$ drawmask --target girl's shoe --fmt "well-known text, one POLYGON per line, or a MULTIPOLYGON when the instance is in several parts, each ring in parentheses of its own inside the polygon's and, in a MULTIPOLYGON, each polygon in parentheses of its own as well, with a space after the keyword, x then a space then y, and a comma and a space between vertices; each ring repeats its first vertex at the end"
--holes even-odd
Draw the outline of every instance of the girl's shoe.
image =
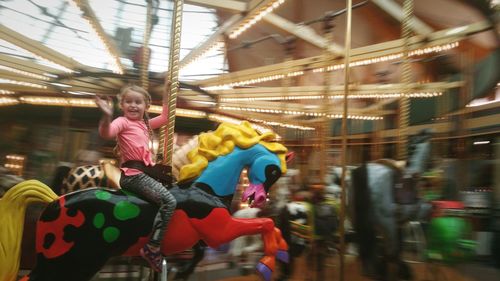
POLYGON ((163 259, 162 255, 159 249, 158 250, 154 250, 149 246, 147 244, 142 248, 140 250, 140 254, 149 264, 151 268, 157 272, 161 272, 162 271, 161 267, 163 259))

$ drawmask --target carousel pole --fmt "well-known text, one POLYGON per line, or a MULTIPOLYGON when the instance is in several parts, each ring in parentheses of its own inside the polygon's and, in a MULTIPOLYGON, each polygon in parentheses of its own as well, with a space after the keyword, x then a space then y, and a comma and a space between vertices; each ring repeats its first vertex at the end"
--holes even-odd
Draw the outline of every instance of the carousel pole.
POLYGON ((345 254, 345 230, 344 226, 346 207, 346 190, 347 186, 346 181, 346 174, 347 156, 346 152, 347 148, 347 136, 348 132, 347 127, 348 105, 348 100, 350 77, 350 67, 351 37, 352 15, 352 0, 347 0, 346 4, 347 15, 346 22, 345 49, 344 88, 343 104, 342 129, 342 138, 341 161, 342 166, 341 183, 341 195, 340 218, 340 227, 339 231, 340 235, 340 261, 339 280, 344 281, 344 274, 345 262, 344 258, 345 254))
MULTIPOLYGON (((291 80, 292 78, 288 75, 284 75, 286 76, 282 79, 281 88, 282 88, 281 95, 281 100, 282 100, 281 104, 282 116, 281 120, 286 120, 287 118, 285 113, 288 109, 288 102, 289 88, 291 84, 291 80)), ((290 72, 290 62, 293 58, 293 52, 295 45, 295 38, 288 38, 281 44, 284 45, 285 57, 284 61, 286 69, 290 72)), ((286 127, 278 127, 278 131, 282 139, 286 139, 286 135, 287 129, 286 127)))
POLYGON ((171 165, 172 161, 174 141, 175 116, 176 110, 177 95, 179 91, 179 81, 178 77, 179 73, 179 60, 180 52, 181 30, 182 18, 183 0, 174 0, 174 6, 173 8, 171 40, 168 72, 165 83, 171 83, 170 93, 164 92, 164 102, 167 102, 169 111, 168 116, 168 123, 160 129, 160 142, 157 161, 167 165, 171 165))
MULTIPOLYGON (((325 67, 323 78, 324 87, 323 90, 323 107, 322 109, 324 116, 319 126, 319 141, 320 139, 319 147, 320 155, 319 184, 324 189, 326 173, 326 168, 328 164, 328 153, 327 153, 330 134, 330 117, 329 119, 330 105, 331 77, 332 72, 325 67)), ((326 16, 323 21, 323 28, 324 36, 327 42, 332 43, 333 41, 333 16, 326 16)), ((327 65, 332 65, 335 57, 327 47, 323 51, 325 59, 328 63, 327 65)), ((327 44, 328 47, 331 44, 327 44)))
POLYGON ((398 141, 397 160, 406 160, 408 152, 407 146, 408 140, 409 113, 410 101, 408 94, 410 90, 408 86, 411 82, 411 65, 409 59, 409 41, 411 37, 411 23, 413 15, 413 0, 405 0, 403 4, 402 36, 404 44, 403 48, 402 81, 404 89, 401 97, 399 100, 399 109, 398 132, 398 141))
POLYGON ((151 32, 151 15, 152 5, 151 0, 147 1, 146 18, 146 24, 144 33, 143 44, 142 60, 141 69, 141 86, 148 92, 149 84, 148 74, 149 68, 149 59, 150 55, 149 48, 149 43, 151 32))

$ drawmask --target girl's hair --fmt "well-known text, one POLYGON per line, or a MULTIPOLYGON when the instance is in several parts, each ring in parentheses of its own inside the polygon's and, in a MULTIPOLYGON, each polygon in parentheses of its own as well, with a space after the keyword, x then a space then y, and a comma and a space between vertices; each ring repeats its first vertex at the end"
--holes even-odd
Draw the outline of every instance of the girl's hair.
MULTIPOLYGON (((142 94, 144 97, 145 102, 147 107, 151 105, 152 101, 151 95, 143 88, 137 85, 132 84, 124 86, 121 90, 119 94, 117 96, 118 102, 121 104, 123 97, 128 93, 132 91, 135 92, 142 94)), ((150 128, 149 119, 150 119, 147 110, 145 110, 143 118, 149 134, 150 147, 152 154, 153 152, 153 157, 155 157, 153 147, 154 133, 151 127, 150 128)), ((118 144, 117 144, 114 149, 115 154, 120 158, 120 152, 119 154, 118 144)))

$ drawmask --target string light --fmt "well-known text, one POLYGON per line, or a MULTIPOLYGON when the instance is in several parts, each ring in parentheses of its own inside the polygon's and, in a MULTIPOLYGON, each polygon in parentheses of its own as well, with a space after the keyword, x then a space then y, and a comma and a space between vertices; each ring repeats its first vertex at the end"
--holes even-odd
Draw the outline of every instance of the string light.
POLYGON ((0 88, 0 95, 11 95, 16 93, 13 91, 5 90, 1 90, 0 88))
MULTIPOLYGON (((276 114, 282 114, 300 116, 318 117, 322 117, 326 116, 332 119, 342 118, 342 114, 328 114, 317 112, 308 112, 302 111, 284 110, 274 109, 252 108, 245 107, 231 106, 221 105, 220 108, 224 110, 240 111, 253 112, 261 113, 276 114)), ((364 120, 382 120, 384 117, 374 116, 368 116, 348 115, 347 119, 364 120)))
POLYGON ((46 76, 33 73, 20 70, 6 66, 2 65, 0 65, 0 69, 1 69, 18 74, 25 76, 42 80, 48 81, 51 78, 46 77, 46 76))
MULTIPOLYGON (((206 113, 202 111, 192 110, 188 109, 176 108, 176 116, 186 117, 193 118, 206 118, 206 113)), ((152 105, 148 111, 149 112, 159 114, 162 112, 162 106, 152 105)))
POLYGON ((93 99, 82 99, 72 98, 50 97, 27 96, 19 97, 19 101, 26 104, 39 105, 62 106, 86 107, 97 107, 93 99))
POLYGON ((5 97, 0 97, 0 106, 6 106, 15 105, 19 103, 19 100, 15 98, 5 97))
POLYGON ((0 83, 12 84, 17 85, 30 87, 43 89, 47 89, 47 86, 37 84, 21 81, 6 79, 1 79, 0 77, 0 83))
MULTIPOLYGON (((404 93, 384 93, 362 94, 349 94, 347 99, 376 99, 397 98, 405 96, 412 98, 427 98, 439 96, 443 94, 441 91, 436 91, 434 92, 426 92, 404 93)), ((305 95, 301 96, 278 96, 256 97, 235 97, 221 98, 221 102, 241 102, 264 101, 276 101, 299 100, 315 100, 322 99, 325 97, 322 95, 305 95)), ((330 99, 342 99, 344 94, 334 94, 329 96, 330 99)))
MULTIPOLYGON (((222 84, 212 86, 202 87, 202 89, 210 91, 210 90, 214 90, 231 89, 229 88, 255 84, 282 79, 286 76, 290 77, 303 75, 305 71, 296 71, 286 74, 277 74, 258 77, 256 78, 222 84)), ((434 53, 450 50, 459 46, 459 41, 455 42, 422 48, 417 49, 410 51, 409 56, 417 56, 425 54, 434 53)), ((365 66, 371 64, 382 62, 390 61, 402 58, 403 54, 400 53, 385 55, 351 62, 349 67, 365 66)), ((342 63, 311 69, 315 73, 330 71, 341 70, 346 66, 342 63)))
POLYGON ((251 79, 242 81, 234 82, 226 84, 214 86, 204 87, 201 89, 206 90, 218 90, 241 86, 259 83, 265 82, 282 79, 286 77, 289 77, 300 76, 304 74, 304 71, 294 71, 296 72, 291 72, 285 75, 286 74, 281 74, 251 79))
POLYGON ((247 16, 246 20, 243 21, 235 30, 230 33, 229 38, 231 39, 235 39, 245 31, 258 22, 266 15, 271 12, 285 2, 285 0, 277 0, 273 1, 269 1, 269 3, 259 8, 260 9, 256 12, 247 16))
POLYGON ((287 128, 302 130, 315 130, 315 128, 311 127, 297 125, 282 123, 278 122, 268 121, 257 119, 252 118, 248 120, 261 123, 271 126, 277 126, 287 128))

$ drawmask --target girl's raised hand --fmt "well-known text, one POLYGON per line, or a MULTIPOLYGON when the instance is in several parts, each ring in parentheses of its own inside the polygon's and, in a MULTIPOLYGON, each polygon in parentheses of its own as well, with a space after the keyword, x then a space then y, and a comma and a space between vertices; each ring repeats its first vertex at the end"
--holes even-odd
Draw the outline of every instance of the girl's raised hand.
POLYGON ((98 107, 104 114, 108 116, 112 116, 113 114, 113 109, 112 105, 113 103, 111 97, 107 96, 106 95, 105 99, 100 97, 97 95, 95 95, 95 102, 98 107))

